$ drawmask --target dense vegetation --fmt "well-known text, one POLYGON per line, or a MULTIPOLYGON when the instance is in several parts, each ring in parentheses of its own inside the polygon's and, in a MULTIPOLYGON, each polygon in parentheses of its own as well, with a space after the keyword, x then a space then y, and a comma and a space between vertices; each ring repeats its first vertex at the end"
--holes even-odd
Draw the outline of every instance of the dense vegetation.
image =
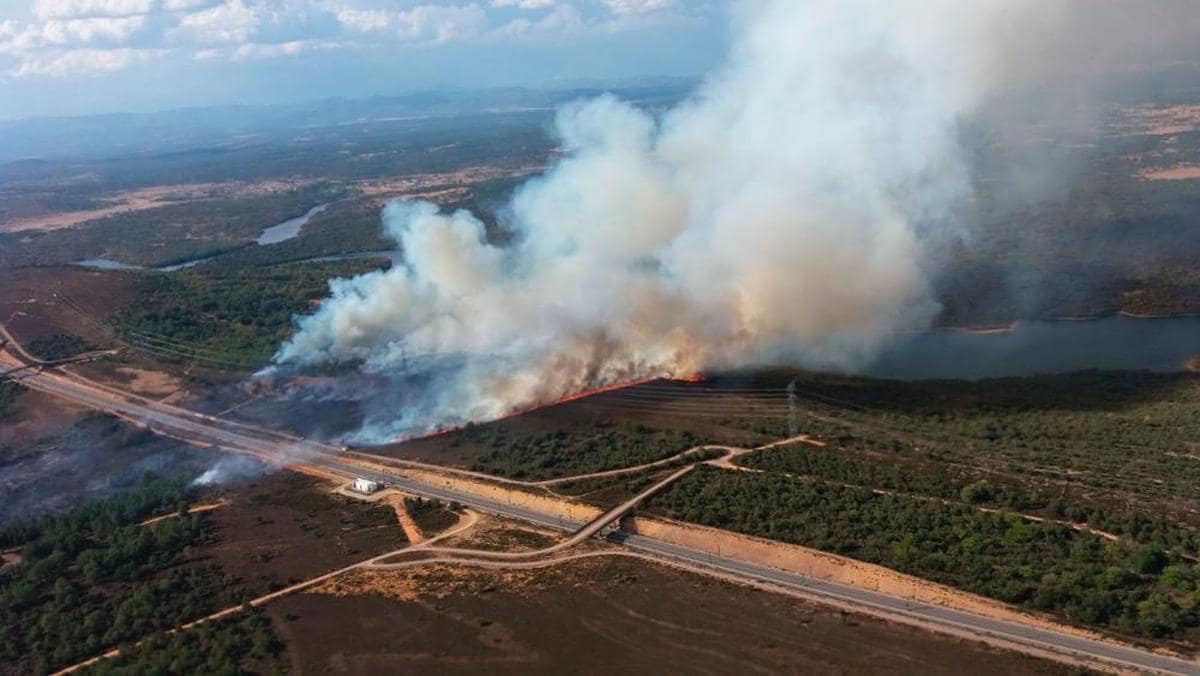
POLYGON ((581 498, 594 503, 609 506, 631 497, 658 480, 682 466, 713 459, 724 455, 724 451, 713 449, 699 449, 670 462, 637 471, 606 476, 566 481, 552 485, 553 492, 581 498))
POLYGON ((1154 518, 1137 512, 1119 511, 1102 504, 1090 503, 1059 493, 1028 487, 1006 477, 994 476, 985 478, 961 468, 924 466, 901 459, 883 460, 879 457, 861 456, 842 450, 825 449, 798 444, 752 453, 739 459, 740 464, 763 471, 822 479, 843 484, 1013 511, 1045 518, 1084 524, 1096 529, 1129 537, 1137 542, 1180 551, 1194 555, 1200 551, 1200 532, 1179 527, 1161 518, 1154 518))
MULTIPOLYGON (((935 472, 1001 473, 1024 482, 1044 484, 1055 490, 1070 490, 1108 501, 1125 501, 1148 511, 1177 511, 1200 500, 1200 394, 1200 376, 1180 373, 1116 372, 1084 372, 1072 374, 968 381, 890 381, 798 373, 798 410, 802 431, 815 435, 841 450, 923 461, 935 472)), ((747 421, 754 429, 786 427, 786 407, 781 407, 780 421, 747 421)), ((769 376, 782 388, 795 373, 785 377, 769 376)))
POLYGON ((404 506, 420 530, 427 535, 432 535, 452 526, 458 522, 458 516, 455 509, 450 508, 440 500, 417 497, 404 497, 404 506))
POLYGON ((641 425, 601 422, 588 426, 579 426, 538 433, 518 434, 503 426, 471 427, 461 433, 462 441, 480 444, 487 450, 476 459, 472 469, 518 479, 546 479, 631 466, 652 462, 677 454, 701 443, 701 439, 690 432, 653 430, 641 425))
POLYGON ((19 384, 6 380, 0 380, 0 422, 16 415, 18 408, 18 402, 23 389, 19 384))
POLYGON ((30 340, 26 348, 31 354, 43 360, 50 361, 71 357, 96 348, 74 334, 62 333, 54 333, 38 336, 30 340))
POLYGON ((279 265, 266 268, 241 268, 148 275, 137 303, 128 307, 114 319, 118 335, 134 347, 164 359, 191 362, 222 370, 246 371, 261 367, 290 333, 292 316, 309 310, 312 303, 327 296, 329 277, 355 274, 374 268, 375 264, 368 261, 344 261, 335 263, 279 265))
POLYGON ((258 610, 249 610, 233 617, 201 625, 185 632, 152 634, 140 645, 123 651, 119 657, 102 662, 87 671, 102 674, 211 674, 282 673, 283 667, 280 657, 282 645, 273 632, 269 620, 258 610))
MULTIPOLYGON (((63 514, 9 522, 0 527, 0 547, 27 545, 33 547, 32 552, 40 551, 38 543, 52 549, 58 545, 58 534, 84 532, 98 537, 104 534, 110 534, 131 523, 137 523, 150 516, 186 506, 192 497, 191 490, 180 482, 163 480, 151 475, 145 475, 136 489, 79 507, 63 514)), ((95 414, 93 420, 107 419, 119 426, 117 419, 101 414, 95 414)))
POLYGON ((198 515, 182 516, 146 526, 139 525, 146 517, 177 508, 182 515, 191 494, 183 484, 147 477, 138 489, 52 517, 11 524, 0 530, 0 545, 21 545, 21 562, 0 574, 0 660, 15 672, 41 673, 82 660, 113 646, 176 626, 182 618, 191 619, 238 602, 229 577, 214 565, 190 563, 195 548, 210 537, 204 518, 198 515))
POLYGON ((776 474, 752 474, 699 467, 650 503, 671 517, 839 553, 1016 604, 1059 613, 1072 620, 1148 637, 1177 636, 1200 625, 1200 574, 1195 565, 1156 546, 1128 547, 1052 523, 1038 523, 1010 515, 980 511, 972 506, 875 493, 867 489, 819 481, 804 481, 776 474))

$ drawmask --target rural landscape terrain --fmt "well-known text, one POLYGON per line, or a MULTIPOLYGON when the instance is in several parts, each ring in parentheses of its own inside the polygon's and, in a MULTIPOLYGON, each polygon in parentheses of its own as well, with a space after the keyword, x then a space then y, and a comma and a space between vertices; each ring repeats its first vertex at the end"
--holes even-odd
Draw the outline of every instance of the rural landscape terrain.
MULTIPOLYGON (((0 121, 0 637, 0 673, 865 673, 978 674, 1200 673, 1200 70, 1175 64, 1117 80, 1071 113, 1017 118, 1002 100, 961 130, 968 198, 945 210, 958 227, 930 245, 927 295, 915 328, 899 317, 861 343, 845 338, 858 327, 839 313, 859 280, 839 277, 810 342, 834 336, 835 351, 764 349, 731 330, 746 359, 699 343, 726 330, 720 321, 637 352, 619 340, 704 305, 674 288, 638 296, 667 264, 606 241, 590 274, 548 278, 549 300, 509 282, 543 282, 527 268, 588 246, 590 230, 567 242, 529 243, 555 189, 585 221, 623 190, 644 198, 616 169, 605 174, 617 187, 594 196, 574 184, 593 157, 637 155, 639 143, 587 127, 619 105, 656 119, 689 110, 697 81, 663 78, 602 88, 508 89, 137 115, 0 121), (561 279, 636 308, 597 339, 561 279), (419 236, 423 203, 455 251, 483 252, 462 262, 419 236), (402 336, 393 324, 432 308, 441 314, 402 336), (490 352, 494 339, 531 341, 525 352, 490 352), (562 329, 550 355, 534 339, 549 326, 562 329), (507 317, 528 321, 530 336, 505 334, 507 317), (464 402, 460 382, 479 382, 479 401, 464 402), (453 304, 478 296, 502 308, 453 304), (390 299, 416 299, 393 316, 390 299)), ((736 274, 721 260, 699 267, 716 281, 736 274)), ((858 259, 833 251, 826 276, 858 259)), ((736 306, 747 316, 772 305, 736 306)))

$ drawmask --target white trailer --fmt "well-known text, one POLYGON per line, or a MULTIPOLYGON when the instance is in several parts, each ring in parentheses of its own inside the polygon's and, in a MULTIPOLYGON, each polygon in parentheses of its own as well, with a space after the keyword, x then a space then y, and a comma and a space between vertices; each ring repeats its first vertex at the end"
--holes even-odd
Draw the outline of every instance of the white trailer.
POLYGON ((367 495, 372 494, 379 490, 380 486, 378 482, 363 478, 355 478, 350 485, 350 490, 367 495))

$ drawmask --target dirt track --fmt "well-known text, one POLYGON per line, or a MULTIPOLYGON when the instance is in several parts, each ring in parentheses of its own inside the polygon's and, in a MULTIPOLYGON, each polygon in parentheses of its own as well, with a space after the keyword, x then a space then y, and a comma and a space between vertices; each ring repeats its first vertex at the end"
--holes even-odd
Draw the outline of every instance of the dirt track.
POLYGON ((269 606, 267 612, 287 644, 286 656, 297 673, 563 674, 584 672, 617 674, 875 674, 883 664, 892 673, 948 676, 961 673, 967 663, 975 676, 1010 674, 1067 674, 1066 668, 981 645, 834 611, 790 598, 663 566, 626 558, 607 557, 578 560, 568 565, 521 571, 496 571, 470 567, 432 566, 382 573, 354 572, 341 579, 345 589, 338 595, 311 592, 294 595, 269 606))

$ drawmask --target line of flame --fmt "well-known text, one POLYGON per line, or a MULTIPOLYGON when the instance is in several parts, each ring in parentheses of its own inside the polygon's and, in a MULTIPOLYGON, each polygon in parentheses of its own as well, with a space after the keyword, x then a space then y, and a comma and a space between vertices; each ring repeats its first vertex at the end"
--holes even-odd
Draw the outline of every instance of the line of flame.
MULTIPOLYGON (((706 378, 702 373, 695 373, 687 376, 662 378, 656 377, 604 386, 567 395, 554 401, 512 411, 485 423, 491 423, 502 421, 560 405, 577 401, 602 394, 621 390, 662 380, 691 383, 705 382, 706 378)), ((437 429, 431 432, 394 439, 392 444, 425 440, 447 435, 465 428, 466 424, 437 429)))

